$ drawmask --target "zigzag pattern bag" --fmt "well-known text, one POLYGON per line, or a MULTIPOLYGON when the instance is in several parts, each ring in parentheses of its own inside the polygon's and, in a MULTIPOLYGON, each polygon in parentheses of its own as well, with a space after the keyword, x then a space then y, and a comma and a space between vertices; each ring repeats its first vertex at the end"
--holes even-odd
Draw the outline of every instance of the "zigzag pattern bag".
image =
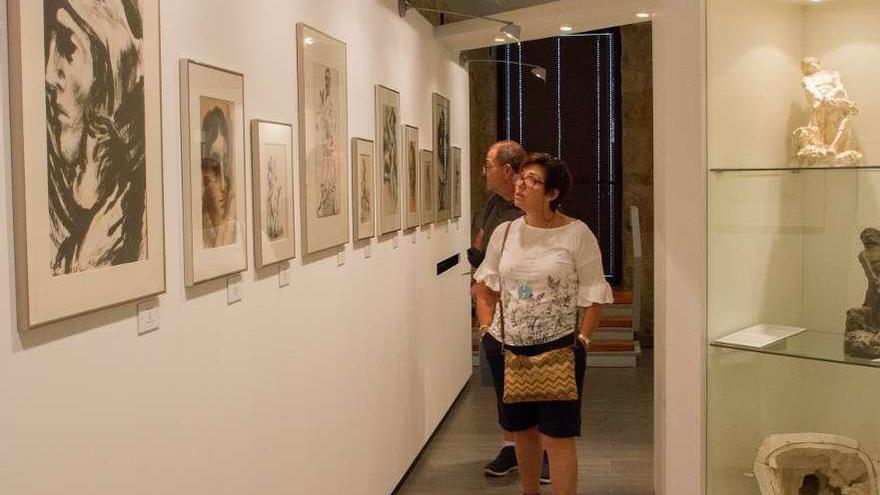
MULTIPOLYGON (((503 295, 499 297, 502 352, 504 356, 504 373, 503 402, 507 404, 525 402, 578 400, 579 395, 575 375, 575 347, 577 343, 577 331, 575 331, 573 345, 552 350, 532 356, 517 355, 504 347, 505 329, 503 295)), ((510 223, 507 224, 500 254, 503 254, 510 228, 510 223)), ((503 293, 503 280, 500 287, 503 293)))

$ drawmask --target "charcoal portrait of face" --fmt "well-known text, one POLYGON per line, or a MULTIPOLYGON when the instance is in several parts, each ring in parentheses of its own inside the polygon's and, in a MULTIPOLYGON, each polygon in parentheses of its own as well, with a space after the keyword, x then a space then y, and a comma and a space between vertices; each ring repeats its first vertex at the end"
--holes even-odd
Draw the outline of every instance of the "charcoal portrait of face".
POLYGON ((146 195, 144 82, 142 48, 143 30, 140 6, 138 0, 44 0, 44 44, 49 226, 51 273, 57 276, 146 259, 146 195))

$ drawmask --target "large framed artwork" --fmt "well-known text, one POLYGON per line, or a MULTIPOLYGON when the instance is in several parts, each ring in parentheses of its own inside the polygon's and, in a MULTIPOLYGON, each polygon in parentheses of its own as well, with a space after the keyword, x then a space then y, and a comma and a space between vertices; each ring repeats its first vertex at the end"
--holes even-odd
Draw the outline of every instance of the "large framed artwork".
POLYGON ((404 132, 404 149, 403 153, 405 162, 403 184, 403 206, 404 228, 413 228, 419 225, 420 218, 419 157, 418 141, 419 139, 418 128, 407 125, 404 132))
POLYGON ((159 0, 64 1, 60 0, 7 0, 7 13, 9 34, 10 102, 15 254, 18 328, 23 330, 128 301, 161 293, 165 291, 161 115, 159 0))
POLYGON ((447 98, 437 93, 432 93, 433 124, 432 129, 434 152, 434 185, 436 216, 436 221, 440 222, 449 220, 451 212, 451 176, 450 172, 451 166, 450 131, 450 103, 447 98))
POLYGON ((312 254, 349 241, 348 171, 347 86, 346 44, 303 23, 298 23, 296 27, 299 118, 300 181, 300 199, 302 223, 302 240, 305 253, 312 254))
POLYGON ((378 207, 380 231, 382 235, 399 230, 401 226, 400 201, 400 128, 400 96, 398 92, 380 85, 375 85, 375 125, 377 156, 381 158, 378 172, 379 196, 378 207))
POLYGON ((182 58, 180 62, 182 156, 184 231, 184 265, 185 282, 188 286, 247 269, 244 126, 244 79, 242 74, 182 58))
POLYGON ((461 178, 462 156, 462 149, 454 146, 452 149, 452 214, 453 218, 460 218, 461 216, 462 199, 461 190, 461 178))
POLYGON ((361 240, 375 236, 375 189, 374 185, 375 171, 373 149, 374 141, 357 138, 352 138, 352 186, 354 194, 354 199, 352 207, 354 234, 355 239, 361 240))
POLYGON ((420 195, 422 204, 420 217, 421 225, 427 225, 434 222, 436 218, 434 186, 434 166, 433 162, 434 156, 433 152, 426 150, 421 150, 419 163, 420 169, 420 173, 421 191, 420 195))
POLYGON ((295 237, 292 152, 292 128, 290 124, 256 120, 251 120, 251 131, 253 210, 255 266, 260 268, 295 257, 295 237))

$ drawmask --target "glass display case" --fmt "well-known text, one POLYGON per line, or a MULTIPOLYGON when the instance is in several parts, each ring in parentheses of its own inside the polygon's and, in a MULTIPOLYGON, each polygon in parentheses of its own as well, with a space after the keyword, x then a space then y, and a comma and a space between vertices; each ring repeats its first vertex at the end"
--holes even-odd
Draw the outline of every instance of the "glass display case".
POLYGON ((880 193, 880 0, 707 0, 708 247, 707 494, 714 495, 829 493, 880 494, 880 392, 880 313, 880 229, 880 193))

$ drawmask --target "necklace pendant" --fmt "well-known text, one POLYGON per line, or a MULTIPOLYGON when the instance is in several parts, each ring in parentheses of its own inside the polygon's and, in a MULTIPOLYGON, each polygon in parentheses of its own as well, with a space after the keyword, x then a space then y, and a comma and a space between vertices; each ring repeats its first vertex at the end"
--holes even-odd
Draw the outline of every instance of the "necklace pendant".
POLYGON ((531 286, 526 283, 522 283, 518 288, 518 296, 520 300, 526 300, 531 298, 533 293, 531 286))

